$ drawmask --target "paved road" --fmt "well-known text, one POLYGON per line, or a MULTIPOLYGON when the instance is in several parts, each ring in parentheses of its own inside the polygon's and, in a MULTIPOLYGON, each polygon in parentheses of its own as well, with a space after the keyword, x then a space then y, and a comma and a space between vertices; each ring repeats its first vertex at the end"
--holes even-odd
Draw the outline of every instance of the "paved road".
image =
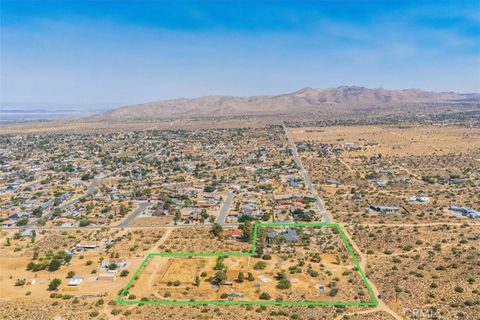
POLYGON ((234 197, 234 193, 230 191, 227 196, 224 202, 222 207, 216 220, 216 223, 223 225, 225 224, 226 217, 229 210, 232 204, 233 199, 234 197))
MULTIPOLYGON (((51 226, 47 227, 43 226, 35 226, 30 229, 35 230, 42 231, 40 230, 57 231, 68 231, 83 230, 87 229, 91 230, 112 229, 140 229, 163 228, 180 228, 203 227, 211 227, 211 223, 206 222, 205 224, 168 224, 154 224, 146 226, 129 226, 123 227, 119 225, 111 226, 97 226, 73 227, 51 226)), ((0 230, 22 230, 26 227, 0 227, 0 230)), ((237 227, 241 224, 237 223, 227 223, 222 226, 227 227, 237 227)))
MULTIPOLYGON (((306 185, 312 194, 316 201, 317 206, 320 210, 323 217, 323 222, 330 223, 332 219, 330 217, 323 203, 317 193, 315 188, 311 182, 307 172, 303 166, 301 161, 294 141, 287 127, 283 123, 283 127, 292 150, 293 156, 296 163, 299 166, 306 185)), ((367 262, 367 257, 362 252, 357 245, 353 240, 349 233, 346 230, 345 234, 350 243, 354 249, 359 254, 360 258, 360 263, 363 270, 365 270, 367 262)), ((379 306, 368 311, 383 311, 394 317, 394 318, 399 320, 402 319, 398 314, 391 310, 383 300, 379 300, 379 306)), ((375 296, 379 296, 379 291, 375 285, 375 284, 369 281, 375 296)))
POLYGON ((137 216, 144 212, 145 209, 151 205, 151 203, 147 202, 139 202, 139 207, 135 210, 116 227, 124 228, 129 226, 130 222, 134 220, 137 216))
POLYGON ((315 200, 316 204, 319 209, 322 216, 323 222, 328 223, 332 222, 329 216, 325 207, 322 201, 318 195, 316 190, 310 179, 310 178, 302 163, 298 154, 297 148, 293 138, 290 133, 287 127, 284 124, 282 125, 286 135, 291 148, 294 160, 300 169, 303 178, 306 186, 309 190, 315 200))

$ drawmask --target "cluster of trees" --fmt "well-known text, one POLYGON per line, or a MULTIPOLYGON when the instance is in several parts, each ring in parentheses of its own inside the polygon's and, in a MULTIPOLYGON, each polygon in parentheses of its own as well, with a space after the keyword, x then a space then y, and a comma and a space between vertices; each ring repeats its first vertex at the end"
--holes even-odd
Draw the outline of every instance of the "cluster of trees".
POLYGON ((213 269, 216 271, 215 275, 213 279, 213 283, 219 284, 226 280, 226 275, 227 269, 224 263, 224 257, 218 257, 216 263, 216 264, 213 269))
POLYGON ((277 273, 276 278, 278 281, 277 286, 275 286, 279 289, 288 289, 291 287, 291 283, 288 279, 286 274, 285 271, 281 270, 283 271, 277 273))
POLYGON ((310 210, 309 211, 305 211, 299 208, 296 208, 292 213, 293 216, 295 220, 306 221, 312 221, 312 217, 314 216, 314 211, 310 210))
POLYGON ((16 226, 24 226, 28 224, 28 219, 24 218, 21 219, 20 219, 16 222, 16 226))
POLYGON ((54 256, 49 260, 46 259, 37 263, 36 263, 32 261, 31 262, 27 264, 26 270, 32 271, 35 272, 47 269, 47 270, 51 272, 55 271, 59 269, 63 263, 68 263, 70 262, 72 257, 68 255, 64 252, 59 252, 58 254, 54 256))
POLYGON ((149 188, 144 188, 142 189, 135 189, 133 193, 135 197, 147 196, 147 197, 151 196, 151 189, 149 188))
POLYGON ((254 281, 255 279, 252 273, 250 272, 248 272, 246 278, 245 275, 243 272, 239 272, 239 273, 236 280, 239 283, 241 283, 245 281, 245 279, 249 281, 254 281))
POLYGON ((253 224, 249 221, 245 221, 244 223, 239 226, 239 227, 242 231, 243 236, 243 240, 246 242, 251 242, 253 238, 253 224))

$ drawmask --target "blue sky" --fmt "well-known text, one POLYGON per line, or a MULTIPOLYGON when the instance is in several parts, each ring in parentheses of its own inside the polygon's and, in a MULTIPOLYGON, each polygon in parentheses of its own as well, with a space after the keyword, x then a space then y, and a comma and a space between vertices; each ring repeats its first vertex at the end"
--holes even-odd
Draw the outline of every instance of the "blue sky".
POLYGON ((305 87, 335 87, 341 85, 356 85, 397 89, 413 87, 437 91, 480 92, 480 1, 308 1, 228 1, 171 1, 1 1, 1 107, 31 108, 35 107, 101 109, 161 99, 219 94, 224 95, 251 95, 285 93, 305 87))

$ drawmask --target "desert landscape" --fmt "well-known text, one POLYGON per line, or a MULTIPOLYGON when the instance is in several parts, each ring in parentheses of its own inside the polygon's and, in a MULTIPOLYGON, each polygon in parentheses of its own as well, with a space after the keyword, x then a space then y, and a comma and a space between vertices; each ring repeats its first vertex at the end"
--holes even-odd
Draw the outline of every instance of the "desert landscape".
POLYGON ((403 1, 351 0, 321 1, 70 0, 0 0, 0 320, 131 320, 480 320, 480 0, 403 1))

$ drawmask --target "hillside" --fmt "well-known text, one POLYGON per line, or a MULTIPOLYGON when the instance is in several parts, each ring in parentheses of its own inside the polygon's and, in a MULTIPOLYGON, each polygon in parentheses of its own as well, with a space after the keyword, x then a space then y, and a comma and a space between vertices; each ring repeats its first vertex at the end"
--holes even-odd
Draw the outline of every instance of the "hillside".
POLYGON ((480 94, 462 94, 451 92, 429 92, 416 89, 394 90, 388 90, 381 88, 374 89, 352 86, 343 86, 335 88, 321 89, 305 88, 292 93, 270 96, 255 96, 249 97, 227 96, 207 96, 190 99, 183 98, 153 102, 129 106, 111 110, 93 117, 96 119, 109 120, 158 119, 210 116, 268 115, 316 112, 347 112, 361 109, 392 108, 400 108, 404 106, 417 104, 472 103, 480 102, 480 94))

